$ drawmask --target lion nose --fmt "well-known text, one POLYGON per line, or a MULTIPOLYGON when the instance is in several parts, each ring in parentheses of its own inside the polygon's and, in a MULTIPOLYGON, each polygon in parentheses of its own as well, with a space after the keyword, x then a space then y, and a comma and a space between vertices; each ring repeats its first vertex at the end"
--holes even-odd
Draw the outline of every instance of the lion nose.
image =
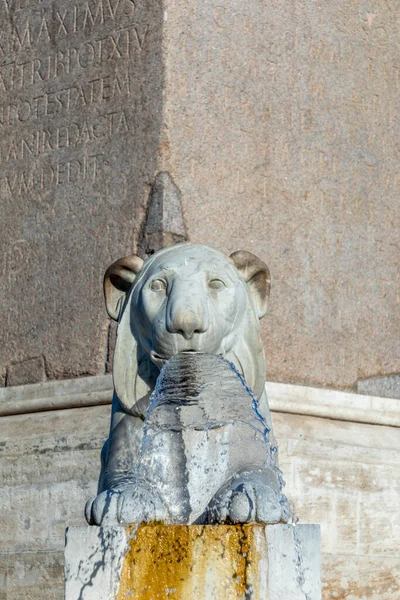
POLYGON ((195 334, 204 333, 208 328, 208 320, 207 307, 201 297, 201 291, 196 289, 194 285, 191 290, 182 289, 183 286, 174 286, 168 299, 166 324, 167 330, 171 333, 176 333, 181 335, 186 339, 192 339, 195 334))
POLYGON ((208 329, 205 321, 200 314, 191 312, 189 314, 179 310, 173 314, 171 319, 167 319, 167 330, 172 333, 177 333, 181 335, 187 340, 192 339, 195 333, 199 334, 204 332, 208 329))

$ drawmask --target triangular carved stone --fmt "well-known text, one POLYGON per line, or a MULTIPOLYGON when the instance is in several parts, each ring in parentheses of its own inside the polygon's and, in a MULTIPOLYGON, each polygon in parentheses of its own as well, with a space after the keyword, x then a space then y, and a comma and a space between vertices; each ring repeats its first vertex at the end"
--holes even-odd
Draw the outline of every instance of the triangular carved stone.
POLYGON ((143 234, 142 247, 147 255, 152 254, 161 248, 173 245, 188 240, 186 229, 184 222, 181 203, 181 193, 168 172, 159 172, 156 177, 150 196, 146 221, 143 234))

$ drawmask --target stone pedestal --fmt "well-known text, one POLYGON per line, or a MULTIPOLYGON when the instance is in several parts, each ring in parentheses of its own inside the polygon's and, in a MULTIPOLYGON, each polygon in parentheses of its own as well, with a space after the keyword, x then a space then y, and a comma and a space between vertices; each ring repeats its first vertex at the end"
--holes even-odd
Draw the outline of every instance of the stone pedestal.
POLYGON ((115 528, 80 527, 67 529, 65 556, 65 600, 155 600, 159 599, 178 600, 242 600, 247 597, 256 600, 321 600, 320 559, 320 531, 318 525, 276 525, 266 526, 253 524, 230 526, 178 526, 146 525, 115 528))

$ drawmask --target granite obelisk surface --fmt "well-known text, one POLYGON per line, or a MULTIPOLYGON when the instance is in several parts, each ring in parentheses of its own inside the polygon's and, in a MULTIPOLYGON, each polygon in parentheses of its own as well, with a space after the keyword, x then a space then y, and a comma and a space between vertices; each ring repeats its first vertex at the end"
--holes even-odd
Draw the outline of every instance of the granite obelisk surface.
MULTIPOLYGON (((260 256, 268 256, 276 284, 271 310, 274 327, 262 324, 271 380, 355 390, 357 381, 379 376, 377 395, 387 386, 386 376, 398 373, 398 250, 393 238, 393 223, 399 222, 398 207, 399 72, 396 9, 384 0, 359 3, 342 0, 317 6, 313 0, 291 3, 243 1, 145 0, 6 0, 0 4, 0 197, 2 208, 0 253, 3 257, 1 298, 6 317, 0 324, 0 381, 15 385, 103 372, 107 346, 107 327, 100 313, 102 304, 98 274, 117 255, 137 250, 146 218, 149 195, 159 172, 168 173, 182 194, 183 215, 190 239, 233 252, 236 239, 260 256), (29 294, 19 293, 19 281, 24 281, 29 294)), ((151 236, 181 238, 183 230, 155 232, 150 222, 145 248, 151 236)))

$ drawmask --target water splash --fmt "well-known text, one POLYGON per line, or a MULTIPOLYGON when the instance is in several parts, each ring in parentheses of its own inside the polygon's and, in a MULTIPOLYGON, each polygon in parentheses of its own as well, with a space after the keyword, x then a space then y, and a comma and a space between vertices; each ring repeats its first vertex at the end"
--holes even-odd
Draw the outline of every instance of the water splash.
MULTIPOLYGON (((239 378, 244 388, 251 398, 253 410, 256 416, 263 428, 264 434, 264 440, 266 445, 269 449, 271 460, 271 464, 277 473, 281 494, 286 485, 282 472, 277 465, 278 453, 278 446, 274 438, 274 444, 269 440, 272 433, 260 411, 259 405, 259 401, 255 396, 253 392, 246 382, 243 376, 232 362, 227 361, 232 370, 239 378)), ((295 566, 296 570, 296 578, 298 586, 304 596, 304 600, 311 600, 309 594, 303 589, 306 581, 304 562, 303 558, 304 552, 303 546, 297 530, 298 519, 295 515, 294 505, 288 502, 285 496, 282 495, 281 502, 286 504, 288 516, 288 522, 291 527, 295 550, 296 558, 295 566)))
POLYGON ((312 600, 306 591, 305 592, 304 586, 306 582, 306 577, 303 557, 304 551, 302 543, 298 533, 297 528, 298 519, 295 516, 290 524, 292 529, 292 533, 295 547, 296 559, 295 565, 296 573, 296 578, 298 586, 300 590, 304 596, 304 600, 312 600))
MULTIPOLYGON (((147 410, 135 477, 137 482, 144 481, 150 482, 150 488, 159 487, 167 497, 167 504, 174 505, 176 512, 171 522, 203 522, 193 520, 196 513, 193 499, 197 494, 202 502, 207 497, 209 481, 210 496, 214 496, 230 469, 224 471, 222 464, 207 464, 209 448, 218 450, 219 463, 235 459, 241 452, 248 452, 247 446, 252 444, 257 466, 252 470, 260 475, 269 470, 275 474, 283 520, 290 522, 295 549, 297 582, 305 600, 311 600, 303 588, 306 581, 301 540, 296 529, 297 519, 283 492, 285 485, 282 473, 278 465, 278 446, 260 408, 260 403, 234 364, 216 355, 187 354, 173 357, 164 366, 159 376, 147 410), (156 481, 162 471, 169 472, 165 457, 182 466, 171 471, 173 480, 156 481), (192 441, 192 447, 185 447, 184 439, 189 436, 192 441), (151 471, 156 463, 158 469, 153 483, 151 471), (230 431, 239 432, 240 436, 228 435, 230 431), (199 477, 200 484, 193 483, 199 477), (227 431, 226 440, 222 434, 227 431), (160 460, 162 465, 160 472, 159 465, 160 460), (212 480, 216 485, 213 489, 212 480)), ((232 496, 226 496, 226 504, 232 502, 232 496)))

